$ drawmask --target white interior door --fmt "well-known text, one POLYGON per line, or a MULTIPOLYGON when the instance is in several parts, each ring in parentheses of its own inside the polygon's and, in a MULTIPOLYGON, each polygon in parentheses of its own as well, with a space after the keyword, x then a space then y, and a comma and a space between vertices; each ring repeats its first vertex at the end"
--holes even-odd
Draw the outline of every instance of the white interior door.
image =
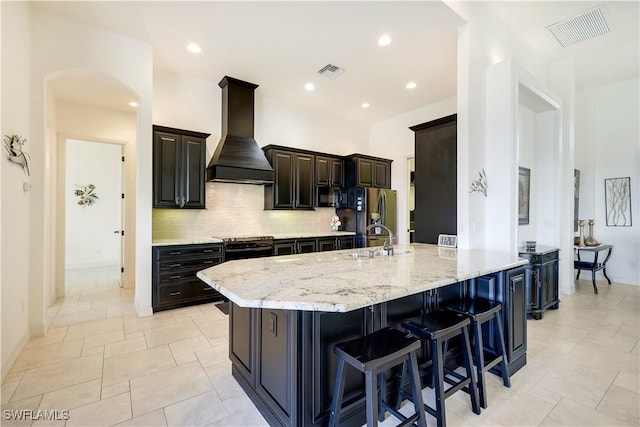
POLYGON ((116 144, 68 139, 66 143, 66 162, 65 257, 66 283, 83 287, 114 284, 122 287, 123 231, 123 168, 122 164, 123 146, 116 144))

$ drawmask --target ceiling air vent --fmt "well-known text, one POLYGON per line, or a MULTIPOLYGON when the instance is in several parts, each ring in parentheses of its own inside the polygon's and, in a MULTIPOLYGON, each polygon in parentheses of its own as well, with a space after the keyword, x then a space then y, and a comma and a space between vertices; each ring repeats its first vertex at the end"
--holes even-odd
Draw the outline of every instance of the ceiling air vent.
POLYGON ((344 69, 337 66, 330 64, 328 64, 318 71, 318 73, 322 76, 332 80, 336 78, 340 75, 345 71, 344 69))
POLYGON ((610 28, 606 18, 606 13, 603 5, 581 14, 546 27, 564 48, 610 32, 610 28))

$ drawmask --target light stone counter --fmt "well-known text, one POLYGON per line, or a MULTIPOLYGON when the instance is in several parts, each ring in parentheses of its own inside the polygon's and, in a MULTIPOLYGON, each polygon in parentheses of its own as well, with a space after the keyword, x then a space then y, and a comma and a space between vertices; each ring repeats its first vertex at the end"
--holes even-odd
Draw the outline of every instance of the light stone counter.
MULTIPOLYGON (((180 238, 174 239, 157 239, 152 242, 152 246, 184 245, 191 244, 223 243, 223 238, 228 237, 256 237, 254 236, 245 236, 238 234, 229 236, 215 237, 180 238)), ((314 238, 351 236, 355 236, 356 232, 340 231, 329 231, 325 232, 296 232, 272 234, 264 233, 267 235, 272 235, 275 240, 314 238)))
POLYGON ((177 245, 200 244, 219 243, 223 243, 223 239, 212 237, 206 238, 192 238, 170 239, 157 239, 152 242, 152 246, 164 246, 177 245))
POLYGON ((372 248, 347 250, 231 261, 197 272, 198 277, 241 307, 334 312, 345 312, 380 303, 473 278, 527 264, 527 260, 509 254, 480 250, 470 250, 439 248, 435 245, 413 244, 406 246, 395 246, 395 256, 354 257, 353 253, 365 251, 372 248))

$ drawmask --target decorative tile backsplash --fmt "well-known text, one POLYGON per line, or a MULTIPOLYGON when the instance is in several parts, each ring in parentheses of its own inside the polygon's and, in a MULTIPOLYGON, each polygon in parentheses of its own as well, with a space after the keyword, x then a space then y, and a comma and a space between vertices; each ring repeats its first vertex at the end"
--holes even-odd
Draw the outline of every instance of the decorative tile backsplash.
POLYGON ((206 209, 153 209, 153 240, 186 239, 210 237, 275 235, 301 232, 305 233, 326 232, 331 230, 331 218, 335 213, 335 208, 318 208, 314 211, 286 211, 264 210, 264 185, 239 184, 208 182, 206 186, 206 209))

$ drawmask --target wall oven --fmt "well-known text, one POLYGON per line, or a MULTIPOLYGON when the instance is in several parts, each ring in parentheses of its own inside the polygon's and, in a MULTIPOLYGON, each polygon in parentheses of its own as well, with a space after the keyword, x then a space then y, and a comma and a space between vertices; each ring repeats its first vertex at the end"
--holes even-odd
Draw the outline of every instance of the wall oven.
POLYGON ((273 256, 273 236, 259 236, 257 237, 235 237, 223 239, 225 250, 225 261, 229 261, 242 259, 246 259, 269 256, 273 256))

